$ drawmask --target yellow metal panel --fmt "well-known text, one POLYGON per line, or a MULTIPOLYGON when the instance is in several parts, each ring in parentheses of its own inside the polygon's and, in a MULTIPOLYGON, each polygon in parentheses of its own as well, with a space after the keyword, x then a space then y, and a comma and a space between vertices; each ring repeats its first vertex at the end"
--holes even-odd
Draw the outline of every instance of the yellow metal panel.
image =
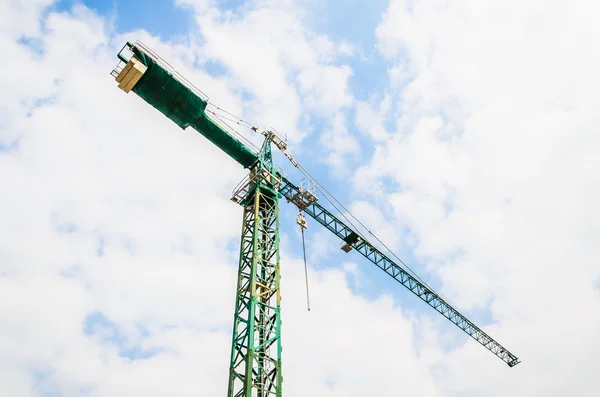
POLYGON ((118 87, 127 93, 131 90, 140 79, 147 69, 147 67, 143 64, 136 58, 132 57, 123 70, 119 74, 116 79, 119 83, 118 87))
POLYGON ((116 81, 120 83, 128 72, 132 68, 133 64, 132 62, 128 62, 125 67, 124 67, 116 78, 116 81))
POLYGON ((129 92, 135 85, 140 79, 147 69, 148 68, 136 59, 134 59, 133 68, 132 66, 131 72, 132 76, 128 83, 125 87, 124 90, 125 92, 129 92))

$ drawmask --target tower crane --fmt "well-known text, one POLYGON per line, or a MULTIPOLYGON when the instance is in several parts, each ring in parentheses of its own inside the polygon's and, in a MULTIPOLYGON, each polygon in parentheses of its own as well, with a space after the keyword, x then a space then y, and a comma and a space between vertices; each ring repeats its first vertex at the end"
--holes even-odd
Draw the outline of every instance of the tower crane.
MULTIPOLYGON (((344 252, 355 251, 378 267, 512 368, 520 362, 516 356, 450 305, 414 273, 398 258, 396 262, 372 244, 342 212, 347 224, 319 203, 314 183, 318 184, 287 150, 287 143, 275 131, 263 131, 246 123, 248 127, 264 136, 261 148, 255 147, 227 124, 226 117, 232 115, 209 102, 208 97, 153 51, 140 41, 126 43, 118 53, 119 63, 111 73, 118 83, 119 88, 126 92, 132 91, 170 119, 182 129, 191 127, 213 143, 250 172, 234 190, 232 200, 243 207, 243 220, 229 371, 228 397, 262 397, 282 395, 281 320, 280 298, 279 203, 283 197, 299 209, 298 222, 303 230, 306 226, 303 213, 308 215, 340 239, 344 252), (307 184, 295 185, 273 161, 272 145, 283 152, 293 165, 309 177, 307 184)), ((243 120, 236 119, 237 123, 244 124, 243 120)))

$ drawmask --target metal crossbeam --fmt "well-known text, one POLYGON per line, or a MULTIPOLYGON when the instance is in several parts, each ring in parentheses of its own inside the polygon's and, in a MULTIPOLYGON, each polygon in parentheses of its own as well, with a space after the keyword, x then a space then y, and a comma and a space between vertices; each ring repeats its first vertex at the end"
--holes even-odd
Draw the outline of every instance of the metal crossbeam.
MULTIPOLYGON (((502 360, 512 367, 519 363, 518 358, 497 342, 418 280, 364 239, 359 239, 351 246, 357 251, 396 280, 478 342, 502 360)), ((306 213, 328 229, 342 240, 344 240, 355 232, 327 210, 317 203, 313 203, 306 206, 304 210, 306 213)), ((298 192, 298 188, 284 177, 279 192, 290 202, 298 192)))

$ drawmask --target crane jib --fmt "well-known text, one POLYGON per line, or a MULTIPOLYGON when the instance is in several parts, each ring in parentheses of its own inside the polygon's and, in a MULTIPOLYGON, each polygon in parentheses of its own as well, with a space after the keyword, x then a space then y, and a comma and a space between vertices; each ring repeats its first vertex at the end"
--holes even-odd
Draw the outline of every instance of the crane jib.
MULTIPOLYGON (((345 242, 353 241, 353 248, 400 283, 474 339, 502 360, 512 367, 520 362, 517 357, 497 342, 432 291, 368 242, 361 239, 356 239, 357 233, 348 227, 343 222, 317 203, 312 203, 303 210, 310 216, 345 242)), ((298 190, 296 186, 285 178, 281 178, 283 182, 280 188, 280 192, 288 201, 293 199, 298 190)))

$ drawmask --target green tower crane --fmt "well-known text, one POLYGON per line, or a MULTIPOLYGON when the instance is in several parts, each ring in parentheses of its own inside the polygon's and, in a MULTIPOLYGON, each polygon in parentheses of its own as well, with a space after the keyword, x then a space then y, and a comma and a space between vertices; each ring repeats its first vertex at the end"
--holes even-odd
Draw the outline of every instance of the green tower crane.
POLYGON ((273 164, 272 144, 282 151, 296 168, 303 169, 288 151, 286 142, 272 131, 260 131, 248 124, 250 128, 265 135, 261 149, 256 149, 224 121, 215 110, 222 110, 209 102, 207 96, 177 72, 165 61, 140 41, 126 43, 118 54, 119 63, 111 73, 123 91, 135 93, 182 128, 192 127, 249 171, 248 175, 234 190, 232 200, 244 208, 229 374, 228 397, 262 397, 282 395, 280 283, 279 222, 279 199, 284 198, 300 210, 298 222, 303 229, 306 225, 302 213, 307 214, 341 239, 344 252, 355 250, 385 272, 511 367, 520 363, 519 359, 446 302, 415 274, 395 262, 373 245, 355 228, 351 228, 320 204, 312 186, 298 186, 289 181, 281 170, 273 164))

